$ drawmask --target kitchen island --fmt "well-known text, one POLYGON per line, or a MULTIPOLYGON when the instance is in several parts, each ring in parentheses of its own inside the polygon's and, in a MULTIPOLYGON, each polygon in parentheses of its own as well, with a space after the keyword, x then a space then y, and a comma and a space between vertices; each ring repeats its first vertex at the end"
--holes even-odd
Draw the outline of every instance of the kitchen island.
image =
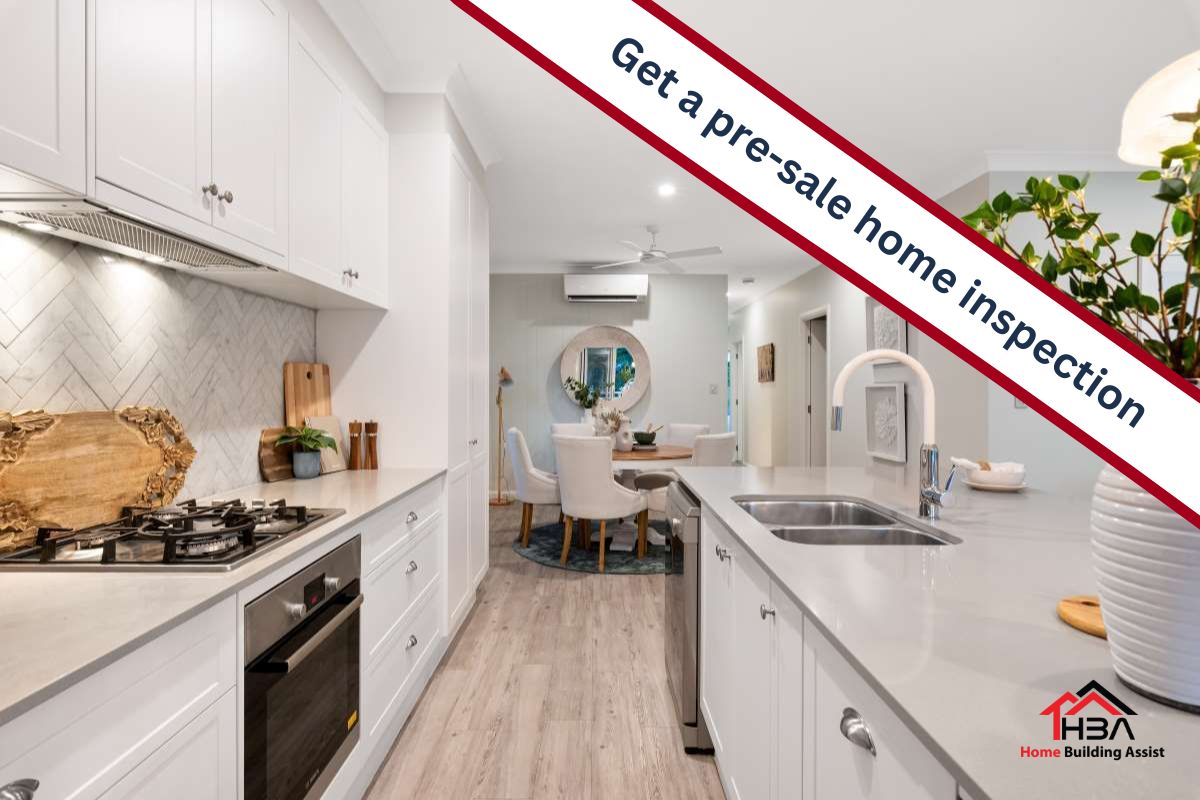
MULTIPOLYGON (((906 730, 964 795, 977 800, 1048 798, 1195 798, 1200 784, 1200 718, 1146 699, 1122 684, 1112 670, 1106 642, 1069 628, 1056 618, 1055 605, 1063 596, 1094 593, 1087 498, 1064 498, 1032 490, 1000 496, 959 488, 957 502, 932 526, 962 542, 937 546, 802 545, 778 539, 730 498, 746 495, 850 496, 865 499, 915 519, 917 488, 878 478, 859 468, 681 468, 677 471, 703 507, 699 556, 717 566, 749 557, 751 572, 765 574, 771 589, 763 595, 786 602, 749 608, 726 604, 751 636, 770 618, 782 637, 769 649, 779 670, 776 694, 762 708, 779 708, 778 719, 752 720, 755 687, 718 685, 701 670, 701 701, 717 709, 732 708, 733 757, 716 753, 728 793, 754 729, 779 731, 793 724, 805 753, 775 751, 769 760, 777 797, 831 795, 816 765, 836 755, 861 783, 850 796, 898 797, 895 786, 870 785, 871 753, 844 740, 838 731, 843 704, 830 705, 806 688, 803 697, 805 721, 787 719, 789 686, 810 683, 822 647, 852 675, 906 730), (1129 720, 1137 741, 1054 741, 1051 718, 1041 713, 1065 692, 1076 691, 1096 680, 1137 712, 1129 720), (1162 758, 1022 758, 1021 748, 1060 748, 1067 744, 1164 749, 1162 758), (786 663, 785 629, 803 630, 805 656, 786 663), (740 551, 733 555, 714 552, 729 534, 740 551), (781 604, 803 615, 803 620, 785 620, 781 604), (737 702, 722 697, 732 687, 737 702)), ((735 634, 731 643, 721 615, 710 620, 702 608, 701 639, 722 637, 713 647, 736 662, 754 658, 754 639, 735 634)), ((702 568, 702 602, 727 588, 702 568)), ((745 761, 765 768, 761 749, 771 750, 764 741, 745 761)), ((741 789, 742 798, 759 794, 741 789)))

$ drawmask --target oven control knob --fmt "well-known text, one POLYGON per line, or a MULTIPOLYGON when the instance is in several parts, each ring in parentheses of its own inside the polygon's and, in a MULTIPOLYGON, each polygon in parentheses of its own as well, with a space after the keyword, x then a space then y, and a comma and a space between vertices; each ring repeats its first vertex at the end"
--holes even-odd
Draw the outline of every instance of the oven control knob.
POLYGON ((302 603, 285 603, 284 607, 287 614, 292 620, 297 621, 301 620, 307 615, 307 607, 302 603))
POLYGON ((324 584, 325 588, 328 593, 335 593, 340 589, 341 583, 341 579, 333 576, 327 576, 324 580, 324 584))

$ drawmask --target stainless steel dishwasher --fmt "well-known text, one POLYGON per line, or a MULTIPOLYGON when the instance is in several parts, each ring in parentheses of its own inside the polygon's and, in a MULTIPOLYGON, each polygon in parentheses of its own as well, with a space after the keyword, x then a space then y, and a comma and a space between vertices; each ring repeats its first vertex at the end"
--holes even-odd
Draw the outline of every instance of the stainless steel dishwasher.
POLYGON ((685 751, 691 753, 712 753, 712 743, 699 709, 699 643, 700 627, 699 606, 700 578, 699 549, 700 503, 680 482, 676 481, 668 488, 666 510, 670 528, 670 536, 667 559, 665 602, 665 658, 668 677, 685 751))

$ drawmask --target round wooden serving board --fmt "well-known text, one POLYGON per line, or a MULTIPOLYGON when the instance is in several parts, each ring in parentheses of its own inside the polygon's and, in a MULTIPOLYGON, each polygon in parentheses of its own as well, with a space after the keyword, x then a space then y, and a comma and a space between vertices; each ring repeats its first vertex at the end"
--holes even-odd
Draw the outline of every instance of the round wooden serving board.
POLYGON ((1096 596, 1078 595, 1065 598, 1058 603, 1057 610, 1058 616, 1069 625, 1088 634, 1102 638, 1106 638, 1106 630, 1101 616, 1099 600, 1096 596))
POLYGON ((642 450, 622 451, 614 450, 612 456, 614 461, 637 461, 660 460, 691 459, 693 449, 685 447, 670 445, 659 445, 655 450, 642 450))

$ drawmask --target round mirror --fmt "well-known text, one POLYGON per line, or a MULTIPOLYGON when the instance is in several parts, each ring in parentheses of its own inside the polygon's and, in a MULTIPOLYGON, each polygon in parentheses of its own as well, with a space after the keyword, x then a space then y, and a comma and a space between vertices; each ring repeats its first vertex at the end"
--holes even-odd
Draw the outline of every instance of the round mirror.
POLYGON ((640 341, 628 331, 612 326, 595 326, 585 330, 572 339, 564 349, 560 365, 561 380, 568 396, 579 405, 589 408, 599 401, 620 411, 628 410, 641 398, 648 387, 650 379, 650 368, 648 356, 640 341))

